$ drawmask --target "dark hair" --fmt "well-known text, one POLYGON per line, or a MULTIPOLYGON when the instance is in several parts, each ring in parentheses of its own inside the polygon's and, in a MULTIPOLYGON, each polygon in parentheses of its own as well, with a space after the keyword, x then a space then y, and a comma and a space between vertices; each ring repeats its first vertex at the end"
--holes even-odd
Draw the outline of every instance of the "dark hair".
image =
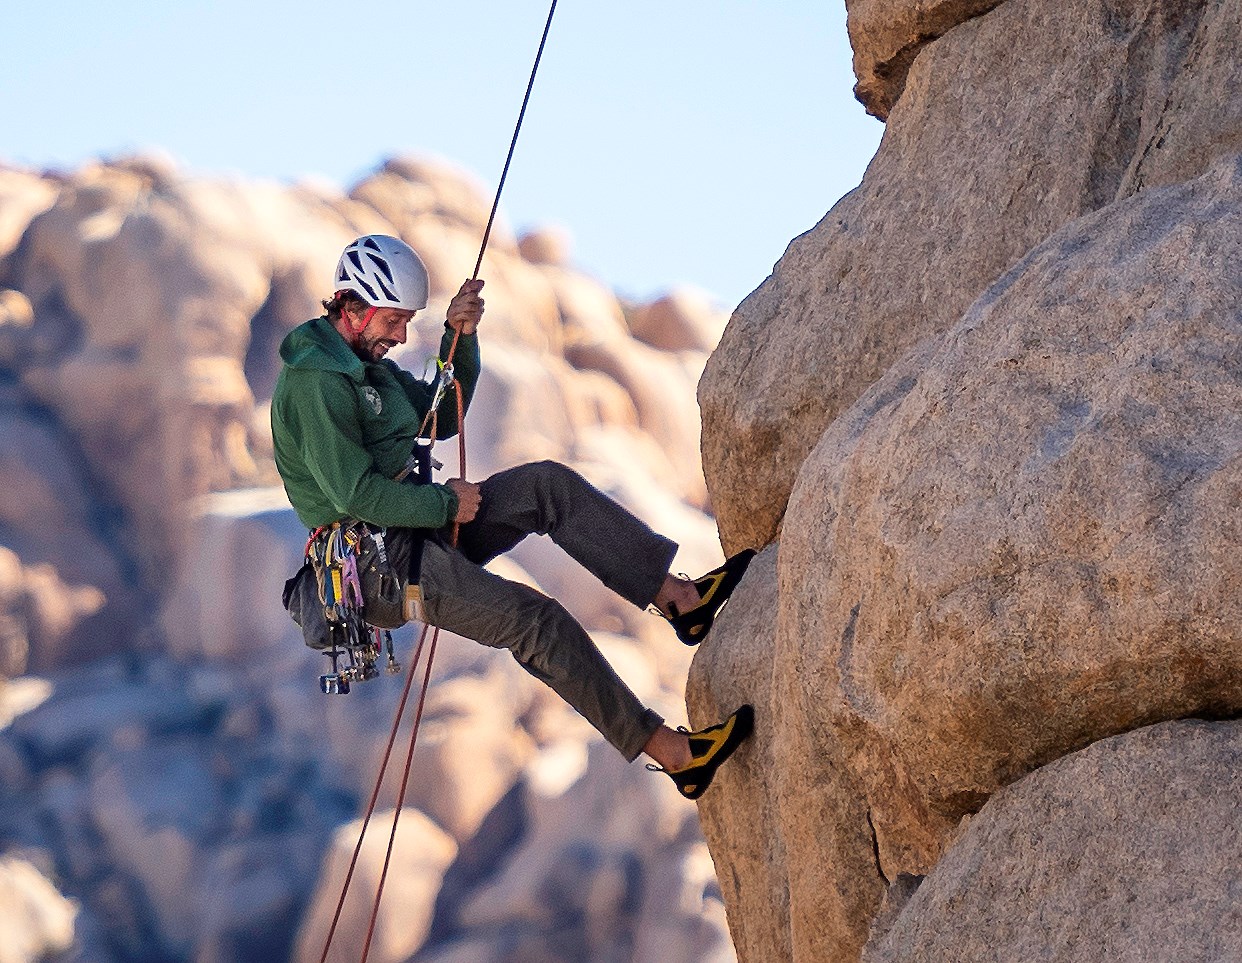
POLYGON ((335 293, 332 298, 321 302, 326 311, 329 321, 334 322, 340 321, 343 309, 347 307, 369 307, 368 303, 353 290, 343 290, 335 293))

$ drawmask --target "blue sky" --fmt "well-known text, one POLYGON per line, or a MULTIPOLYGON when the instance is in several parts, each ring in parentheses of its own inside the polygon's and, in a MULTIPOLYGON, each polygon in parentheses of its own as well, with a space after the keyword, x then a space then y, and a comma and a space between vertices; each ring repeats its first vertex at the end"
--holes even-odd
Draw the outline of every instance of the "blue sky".
MULTIPOLYGON (((520 229, 551 222, 573 232, 575 262, 625 294, 645 298, 676 284, 696 284, 730 307, 763 281, 791 238, 813 226, 840 196, 857 185, 884 129, 854 101, 843 0, 685 2, 560 0, 502 205, 507 221, 520 229)), ((388 155, 415 152, 445 156, 492 186, 498 178, 548 7, 545 0, 458 0, 437 3, 349 4, 324 0, 88 4, 72 0, 60 5, 28 4, 6 27, 5 125, 0 133, 0 160, 37 167, 70 168, 89 158, 152 148, 166 150, 191 171, 288 180, 315 174, 347 188, 388 155)))

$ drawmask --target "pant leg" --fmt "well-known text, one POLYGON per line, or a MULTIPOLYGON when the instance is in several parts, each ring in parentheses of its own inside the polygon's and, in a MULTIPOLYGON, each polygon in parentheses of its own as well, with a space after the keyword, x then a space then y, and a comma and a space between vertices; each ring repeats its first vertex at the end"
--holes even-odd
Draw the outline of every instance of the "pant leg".
POLYGON ((642 609, 651 603, 661 586, 677 549, 676 543, 652 531, 647 525, 569 468, 551 460, 523 465, 495 474, 482 483, 482 505, 475 519, 461 528, 458 545, 465 556, 480 565, 509 550, 530 533, 545 534, 614 592, 642 609))
POLYGON ((634 760, 663 720, 656 712, 644 707, 603 656, 591 638, 560 604, 532 588, 491 574, 453 548, 429 540, 424 549, 421 584, 429 623, 493 647, 508 648, 522 667, 549 686, 586 719, 629 760, 634 760))

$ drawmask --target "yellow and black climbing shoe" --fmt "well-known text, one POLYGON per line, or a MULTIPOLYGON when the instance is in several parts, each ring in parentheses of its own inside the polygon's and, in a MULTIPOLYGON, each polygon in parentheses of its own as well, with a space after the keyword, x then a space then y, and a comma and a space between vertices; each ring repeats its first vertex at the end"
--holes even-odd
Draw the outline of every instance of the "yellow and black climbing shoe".
POLYGON ((696 732, 690 732, 679 726, 679 731, 687 733, 693 760, 688 766, 675 770, 664 769, 651 763, 647 769, 668 773, 683 796, 692 800, 697 799, 707 790, 718 768, 751 733, 753 728, 753 707, 745 703, 722 723, 696 732))
POLYGON ((728 559, 724 564, 699 578, 692 580, 700 596, 701 602, 689 611, 666 616, 681 641, 688 645, 695 645, 702 641, 710 629, 716 616, 740 581, 755 554, 754 549, 747 549, 728 559))

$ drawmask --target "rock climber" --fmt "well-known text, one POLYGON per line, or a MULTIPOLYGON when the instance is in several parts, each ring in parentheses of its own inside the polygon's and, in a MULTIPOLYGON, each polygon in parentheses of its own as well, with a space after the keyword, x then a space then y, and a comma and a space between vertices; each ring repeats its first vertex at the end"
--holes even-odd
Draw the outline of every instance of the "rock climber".
MULTIPOLYGON (((352 526, 362 544, 359 568, 389 567, 400 584, 397 624, 413 618, 492 646, 507 648, 526 670, 555 690, 630 761, 645 752, 687 798, 699 798, 720 766, 752 731, 753 709, 745 704, 723 722, 698 731, 674 730, 635 696, 608 663, 587 633, 558 602, 527 586, 490 573, 482 566, 532 533, 545 534, 613 591, 642 609, 653 605, 687 645, 701 643, 754 553, 743 552, 697 580, 675 576, 668 570, 677 547, 568 468, 550 461, 521 465, 476 483, 459 478, 419 484, 407 476, 413 447, 436 396, 436 382, 423 382, 384 355, 407 340, 407 326, 428 303, 429 275, 411 246, 392 236, 368 235, 349 243, 339 260, 324 315, 294 328, 279 347, 283 363, 271 405, 275 460, 292 506, 315 538, 336 526, 352 526), (460 526, 456 546, 448 534, 453 522, 460 526)), ((466 280, 448 306, 440 353, 442 363, 457 335, 453 369, 467 407, 481 370, 477 330, 484 312, 481 280, 466 280)), ((450 437, 458 431, 456 399, 449 390, 434 410, 435 438, 450 437)), ((394 601, 383 580, 362 578, 362 618, 394 601)), ((329 647, 311 636, 310 621, 299 618, 310 645, 329 647)))

